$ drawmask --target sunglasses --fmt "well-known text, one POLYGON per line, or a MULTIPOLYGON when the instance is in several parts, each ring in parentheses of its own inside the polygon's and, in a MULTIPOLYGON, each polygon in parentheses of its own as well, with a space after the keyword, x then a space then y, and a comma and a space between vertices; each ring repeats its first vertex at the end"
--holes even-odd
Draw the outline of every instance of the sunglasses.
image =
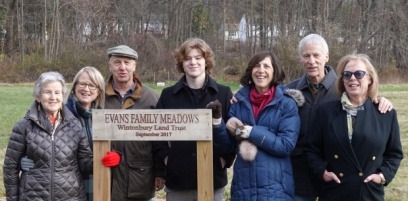
POLYGON ((353 75, 354 75, 356 79, 360 79, 364 78, 364 77, 366 73, 366 72, 362 70, 358 70, 354 72, 348 71, 343 71, 342 74, 343 78, 344 78, 348 80, 350 80, 352 76, 353 75))

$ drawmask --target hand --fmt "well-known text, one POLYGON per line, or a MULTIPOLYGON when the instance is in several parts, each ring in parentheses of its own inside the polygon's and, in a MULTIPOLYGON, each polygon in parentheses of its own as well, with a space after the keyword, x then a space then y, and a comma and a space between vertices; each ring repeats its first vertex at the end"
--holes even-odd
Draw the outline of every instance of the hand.
POLYGON ((25 156, 21 158, 20 162, 20 166, 22 170, 26 172, 30 170, 30 169, 34 167, 34 163, 33 160, 30 159, 26 156, 25 156))
POLYGON ((246 139, 248 138, 251 132, 252 128, 252 126, 246 125, 242 126, 241 126, 236 129, 235 134, 237 138, 246 139))
POLYGON ((118 165, 119 165, 120 161, 121 161, 121 157, 119 153, 115 151, 108 151, 106 155, 102 158, 102 164, 106 166, 107 167, 114 167, 118 165))
POLYGON ((222 105, 221 104, 218 100, 216 100, 207 104, 206 107, 207 109, 211 109, 212 111, 213 124, 216 125, 220 124, 221 122, 222 105))
POLYGON ((164 159, 164 165, 167 166, 168 157, 167 155, 164 159))
POLYGON ((366 183, 370 182, 371 181, 376 182, 374 183, 380 184, 382 183, 382 179, 380 175, 378 174, 372 174, 368 176, 364 181, 366 183))
POLYGON ((341 183, 339 179, 338 178, 335 173, 332 172, 328 172, 326 169, 323 175, 323 179, 326 183, 327 182, 334 180, 335 182, 340 184, 341 183))
POLYGON ((230 101, 230 103, 231 105, 238 102, 238 101, 235 96, 233 96, 230 101))
POLYGON ((220 159, 222 169, 224 169, 226 165, 226 159, 222 158, 221 156, 220 159))
POLYGON ((391 111, 393 109, 393 105, 392 104, 389 100, 384 97, 378 97, 380 98, 376 98, 372 101, 376 104, 379 104, 378 110, 382 113, 386 113, 387 111, 391 111))
POLYGON ((160 177, 155 177, 155 181, 154 186, 155 186, 155 190, 158 191, 164 188, 165 183, 165 179, 160 177))
POLYGON ((227 130, 228 130, 230 134, 235 135, 235 132, 238 127, 243 126, 243 124, 240 120, 235 117, 233 117, 229 119, 226 124, 227 130))

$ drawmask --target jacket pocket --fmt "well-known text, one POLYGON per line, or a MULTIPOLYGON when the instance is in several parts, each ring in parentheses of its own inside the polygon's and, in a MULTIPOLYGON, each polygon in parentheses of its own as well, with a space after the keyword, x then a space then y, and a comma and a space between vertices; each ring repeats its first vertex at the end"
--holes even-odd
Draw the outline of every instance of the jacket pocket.
POLYGON ((154 183, 152 163, 144 163, 138 162, 128 161, 128 166, 129 166, 127 191, 128 193, 127 198, 132 199, 149 199, 153 197, 154 195, 154 183))

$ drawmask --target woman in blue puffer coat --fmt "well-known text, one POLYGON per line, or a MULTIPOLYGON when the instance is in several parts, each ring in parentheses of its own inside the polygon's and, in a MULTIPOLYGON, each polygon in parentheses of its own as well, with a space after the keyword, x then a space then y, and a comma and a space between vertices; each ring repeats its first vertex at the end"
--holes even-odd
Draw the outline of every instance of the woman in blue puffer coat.
POLYGON ((288 90, 280 84, 284 79, 285 75, 278 63, 275 55, 269 51, 264 51, 256 54, 252 57, 244 74, 240 81, 243 86, 234 97, 239 101, 231 106, 229 114, 231 117, 227 123, 227 127, 230 133, 236 136, 236 146, 239 153, 235 162, 231 191, 231 200, 259 201, 270 200, 294 200, 294 183, 290 155, 295 146, 297 140, 300 127, 300 119, 298 115, 298 109, 297 102, 293 99, 294 95, 298 96, 298 104, 302 104, 302 96, 292 90, 288 90))

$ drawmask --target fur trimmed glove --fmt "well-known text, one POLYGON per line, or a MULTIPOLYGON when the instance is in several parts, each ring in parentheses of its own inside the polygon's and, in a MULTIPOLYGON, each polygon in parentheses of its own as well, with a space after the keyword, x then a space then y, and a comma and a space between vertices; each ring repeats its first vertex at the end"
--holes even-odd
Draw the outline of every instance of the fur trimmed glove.
POLYGON ((251 132, 252 128, 252 126, 246 125, 242 126, 241 126, 236 129, 235 132, 236 137, 246 139, 248 138, 251 132))
POLYGON ((238 127, 243 126, 243 123, 238 119, 235 117, 233 117, 229 119, 226 124, 227 129, 231 135, 235 135, 235 133, 238 127))

